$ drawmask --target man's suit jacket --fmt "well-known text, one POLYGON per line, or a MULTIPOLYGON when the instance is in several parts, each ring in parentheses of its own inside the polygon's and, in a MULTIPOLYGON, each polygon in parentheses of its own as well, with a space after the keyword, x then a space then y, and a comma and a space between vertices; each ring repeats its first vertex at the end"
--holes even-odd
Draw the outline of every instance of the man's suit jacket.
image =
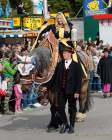
MULTIPOLYGON (((81 86, 82 80, 82 69, 80 65, 81 64, 75 63, 77 62, 72 61, 69 67, 69 72, 67 78, 66 90, 66 94, 71 94, 69 95, 76 93, 80 93, 81 86)), ((61 87, 62 77, 64 69, 65 66, 64 61, 62 61, 58 63, 55 70, 54 74, 52 78, 46 85, 48 89, 52 89, 56 91, 58 93, 62 92, 61 91, 61 87)))

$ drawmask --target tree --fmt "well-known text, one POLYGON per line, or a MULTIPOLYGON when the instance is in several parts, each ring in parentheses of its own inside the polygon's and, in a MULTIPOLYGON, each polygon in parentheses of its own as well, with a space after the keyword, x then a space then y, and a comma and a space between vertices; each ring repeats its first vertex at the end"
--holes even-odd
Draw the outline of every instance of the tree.
POLYGON ((71 11, 71 5, 70 5, 68 0, 48 0, 48 5, 50 6, 50 10, 52 11, 49 11, 54 13, 55 11, 55 13, 61 11, 62 12, 66 12, 71 11))
MULTIPOLYGON (((62 11, 60 12, 65 12, 65 11, 70 13, 70 15, 74 17, 78 12, 82 6, 82 0, 48 0, 48 5, 50 5, 50 11, 53 12, 57 12, 62 11)), ((79 16, 82 16, 82 12, 83 14, 82 10, 81 13, 80 12, 79 16)))

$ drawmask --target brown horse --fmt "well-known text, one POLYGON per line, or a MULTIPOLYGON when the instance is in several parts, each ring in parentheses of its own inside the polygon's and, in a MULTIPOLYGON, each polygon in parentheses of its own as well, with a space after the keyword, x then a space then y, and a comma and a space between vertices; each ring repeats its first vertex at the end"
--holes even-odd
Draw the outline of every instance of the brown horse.
MULTIPOLYGON (((31 55, 34 55, 36 51, 38 52, 38 48, 43 48, 42 51, 45 51, 44 48, 48 48, 50 51, 50 61, 47 67, 47 70, 45 67, 45 72, 46 70, 45 74, 43 68, 39 70, 35 68, 30 73, 30 75, 21 77, 21 80, 23 87, 25 90, 29 88, 34 81, 40 86, 39 91, 37 91, 39 94, 40 95, 38 99, 39 101, 42 105, 47 105, 50 101, 50 105, 51 104, 58 107, 57 94, 52 92, 55 92, 50 90, 48 91, 43 91, 42 86, 40 85, 42 85, 50 80, 53 74, 57 63, 59 58, 58 55, 58 42, 53 33, 51 32, 49 32, 47 36, 40 42, 37 48, 32 51, 31 55)), ((85 117, 86 110, 87 111, 88 111, 90 107, 90 103, 88 89, 88 80, 89 82, 88 73, 88 60, 86 55, 82 52, 77 52, 77 53, 73 55, 73 60, 75 55, 77 58, 77 62, 81 64, 83 71, 83 77, 81 91, 79 102, 79 113, 77 113, 77 119, 78 121, 82 121, 85 117)), ((41 64, 43 60, 44 61, 46 61, 46 59, 45 54, 44 56, 45 58, 42 57, 42 61, 40 61, 41 64)), ((38 53, 37 54, 38 57, 38 53)))

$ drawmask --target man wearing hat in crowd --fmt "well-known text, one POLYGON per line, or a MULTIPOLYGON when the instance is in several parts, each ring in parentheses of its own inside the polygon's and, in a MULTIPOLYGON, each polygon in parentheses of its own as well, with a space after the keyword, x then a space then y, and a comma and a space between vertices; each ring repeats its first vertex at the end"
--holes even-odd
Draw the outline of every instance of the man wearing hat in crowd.
MULTIPOLYGON (((71 41, 67 41, 66 46, 64 43, 63 46, 63 58, 57 65, 54 74, 52 78, 46 85, 46 86, 48 90, 52 88, 53 88, 53 92, 54 90, 57 94, 58 104, 58 111, 62 120, 62 124, 61 126, 60 133, 65 133, 68 129, 68 133, 74 133, 75 120, 76 116, 77 109, 76 106, 76 101, 79 97, 80 89, 81 89, 82 75, 82 69, 80 65, 72 60, 72 55, 74 52, 73 48, 70 46, 72 46, 72 42, 71 41), (69 123, 67 120, 67 117, 65 111, 65 107, 68 100, 69 119, 69 123)), ((52 112, 51 110, 51 114, 52 116, 52 112)))
POLYGON ((97 72, 101 79, 101 80, 103 91, 104 94, 103 95, 105 99, 110 91, 110 87, 112 82, 112 61, 110 57, 109 56, 109 52, 108 48, 104 48, 103 52, 104 54, 104 55, 100 60, 98 64, 97 72))

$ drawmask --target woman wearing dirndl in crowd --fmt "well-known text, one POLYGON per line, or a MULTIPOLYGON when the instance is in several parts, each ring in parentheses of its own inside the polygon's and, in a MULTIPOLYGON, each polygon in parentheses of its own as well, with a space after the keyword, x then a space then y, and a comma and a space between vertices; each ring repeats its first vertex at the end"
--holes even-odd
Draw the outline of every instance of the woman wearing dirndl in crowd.
POLYGON ((103 90, 103 94, 104 98, 107 98, 107 96, 110 92, 111 85, 112 81, 112 75, 111 77, 112 73, 112 61, 110 57, 109 56, 109 52, 107 48, 104 48, 104 52, 103 50, 104 55, 100 60, 98 64, 97 72, 101 79, 102 86, 103 90))

